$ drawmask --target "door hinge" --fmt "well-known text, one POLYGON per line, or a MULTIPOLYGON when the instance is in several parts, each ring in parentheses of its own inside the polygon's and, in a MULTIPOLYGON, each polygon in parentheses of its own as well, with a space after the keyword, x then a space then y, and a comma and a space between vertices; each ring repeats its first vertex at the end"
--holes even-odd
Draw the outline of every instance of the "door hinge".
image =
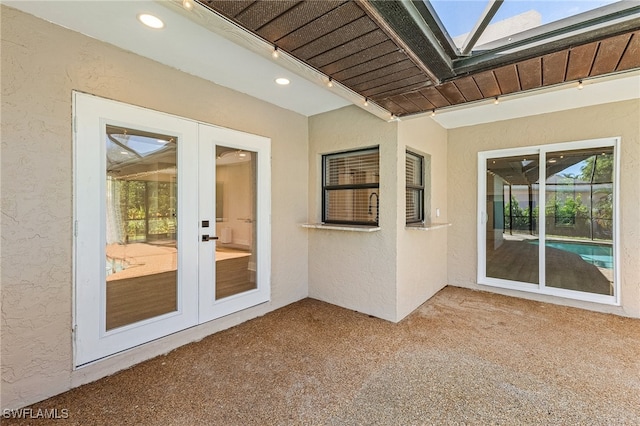
POLYGON ((73 232, 75 238, 76 237, 78 236, 78 222, 76 219, 74 222, 74 228, 73 232))
POLYGON ((73 129, 74 133, 77 133, 77 116, 74 116, 73 119, 73 129))

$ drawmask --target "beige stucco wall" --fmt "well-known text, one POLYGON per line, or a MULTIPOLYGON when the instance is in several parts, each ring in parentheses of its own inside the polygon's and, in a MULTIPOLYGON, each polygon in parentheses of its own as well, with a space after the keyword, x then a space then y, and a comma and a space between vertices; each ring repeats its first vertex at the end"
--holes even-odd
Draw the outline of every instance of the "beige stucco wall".
POLYGON ((437 228, 427 231, 406 228, 405 177, 405 153, 407 149, 428 155, 430 159, 430 172, 425 181, 425 192, 430 194, 429 211, 424 214, 435 223, 447 223, 447 131, 428 116, 401 121, 398 127, 398 185, 397 245, 398 249, 397 276, 397 318, 402 319, 447 284, 447 235, 450 228, 437 228), (435 215, 438 209, 441 216, 435 215))
POLYGON ((448 136, 448 203, 449 221, 454 223, 449 232, 448 251, 448 281, 450 285, 493 291, 505 294, 630 316, 640 317, 640 100, 632 100, 473 126, 450 130, 448 136), (621 136, 620 153, 620 241, 621 307, 590 303, 481 286, 476 285, 477 255, 476 219, 477 181, 477 153, 480 151, 621 136))
POLYGON ((308 122, 306 117, 208 82, 6 7, 1 7, 2 138, 2 401, 2 408, 22 406, 108 374, 307 296, 307 232, 297 225, 308 218, 308 122), (72 90, 77 90, 189 118, 272 138, 272 293, 271 302, 192 328, 76 371, 72 370, 72 133, 72 90))
POLYGON ((380 146, 380 205, 379 218, 380 230, 375 232, 356 232, 309 228, 309 296, 330 303, 392 321, 396 321, 396 303, 395 282, 396 278, 397 184, 397 123, 387 123, 352 105, 330 112, 309 117, 309 222, 321 222, 321 154, 376 146, 380 146))

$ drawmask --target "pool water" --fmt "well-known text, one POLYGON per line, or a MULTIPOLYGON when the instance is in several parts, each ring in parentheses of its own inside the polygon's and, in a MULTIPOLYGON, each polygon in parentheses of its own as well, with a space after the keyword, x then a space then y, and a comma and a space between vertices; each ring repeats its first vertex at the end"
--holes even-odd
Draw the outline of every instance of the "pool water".
MULTIPOLYGON (((588 243, 580 243, 556 241, 547 241, 545 244, 546 247, 550 247, 579 255, 585 262, 592 264, 598 267, 609 269, 613 269, 613 251, 612 246, 588 243)), ((537 245, 539 241, 532 241, 532 243, 537 245)))

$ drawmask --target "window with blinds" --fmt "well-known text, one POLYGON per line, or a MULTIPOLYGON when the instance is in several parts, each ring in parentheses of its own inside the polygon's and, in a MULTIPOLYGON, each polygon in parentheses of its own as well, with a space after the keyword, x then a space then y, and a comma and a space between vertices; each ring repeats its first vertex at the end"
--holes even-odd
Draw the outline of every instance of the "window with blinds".
POLYGON ((424 194, 425 190, 424 183, 424 157, 408 150, 406 153, 406 224, 413 224, 422 223, 424 220, 424 194))
POLYGON ((322 158, 323 172, 323 210, 322 221, 326 223, 345 224, 353 224, 377 226, 379 221, 379 147, 325 155, 322 158))

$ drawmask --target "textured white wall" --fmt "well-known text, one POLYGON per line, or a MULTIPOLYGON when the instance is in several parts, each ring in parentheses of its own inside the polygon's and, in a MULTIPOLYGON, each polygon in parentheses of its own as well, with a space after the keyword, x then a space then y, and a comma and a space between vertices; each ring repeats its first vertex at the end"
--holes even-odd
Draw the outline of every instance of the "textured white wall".
POLYGON ((397 221, 398 235, 397 295, 397 320, 401 319, 410 313, 447 284, 447 234, 450 228, 443 228, 424 231, 406 229, 405 202, 406 185, 405 172, 405 151, 409 149, 430 155, 430 174, 426 179, 426 185, 430 185, 430 214, 426 212, 433 222, 447 222, 447 131, 429 117, 404 120, 398 124, 398 192, 399 196, 397 205, 398 213, 397 221), (436 209, 440 209, 440 217, 436 217, 436 209))
POLYGON ((380 145, 380 231, 368 233, 318 229, 309 229, 309 296, 330 303, 392 321, 396 321, 396 301, 395 282, 396 278, 397 186, 397 123, 387 123, 353 105, 309 118, 309 206, 310 222, 321 222, 321 154, 369 147, 380 145))
POLYGON ((450 285, 486 290, 521 297, 635 317, 640 317, 640 100, 632 100, 491 123, 450 130, 448 136, 448 183, 449 219, 454 225, 449 231, 448 252, 448 280, 450 285), (621 296, 621 307, 610 306, 476 285, 477 255, 476 218, 477 182, 477 153, 481 151, 612 137, 621 136, 620 200, 621 296))
POLYGON ((108 374, 307 296, 307 232, 297 225, 308 218, 308 122, 306 117, 186 74, 1 5, 2 166, 2 408, 13 408, 37 401, 108 374), (197 120, 268 137, 272 140, 272 302, 172 335, 77 371, 72 371, 72 122, 72 90, 77 90, 197 120))

